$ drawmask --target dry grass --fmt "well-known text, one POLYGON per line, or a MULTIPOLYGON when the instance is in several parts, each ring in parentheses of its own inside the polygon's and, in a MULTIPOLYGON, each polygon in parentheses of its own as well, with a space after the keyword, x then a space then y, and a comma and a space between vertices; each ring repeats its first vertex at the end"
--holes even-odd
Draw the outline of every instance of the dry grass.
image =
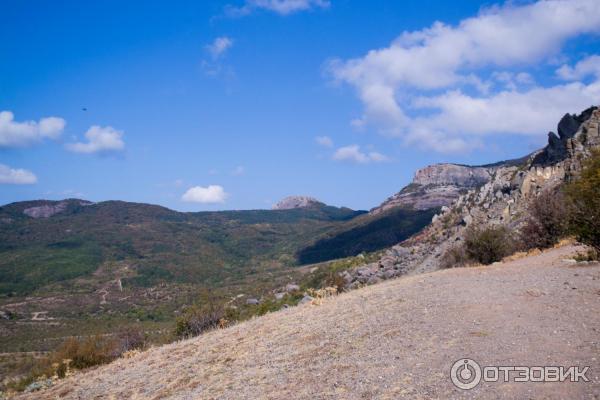
MULTIPOLYGON (((22 397, 31 399, 82 398, 107 399, 382 399, 414 398, 419 399, 447 399, 464 395, 450 383, 448 375, 452 363, 463 356, 491 365, 544 365, 550 360, 559 365, 589 365, 592 371, 600 369, 600 359, 596 356, 600 316, 596 311, 600 308, 600 266, 566 267, 562 260, 576 251, 574 247, 561 247, 535 256, 497 265, 475 268, 459 268, 408 277, 321 299, 319 308, 308 304, 256 318, 222 330, 211 331, 199 337, 156 348, 67 379, 49 390, 22 397)), ((597 380, 587 384, 556 383, 507 385, 486 384, 471 393, 476 398, 526 398, 535 393, 537 398, 591 398, 600 391, 600 384, 597 380)))

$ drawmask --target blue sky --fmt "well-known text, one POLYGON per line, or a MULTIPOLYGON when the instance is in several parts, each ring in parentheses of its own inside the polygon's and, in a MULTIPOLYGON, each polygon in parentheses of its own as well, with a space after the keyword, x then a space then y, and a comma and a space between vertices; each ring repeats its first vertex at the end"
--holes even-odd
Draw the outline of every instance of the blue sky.
POLYGON ((268 208, 285 195, 308 194, 331 204, 369 210, 408 183, 416 169, 435 162, 481 164, 521 156, 543 145, 562 114, 600 103, 600 19, 593 0, 529 2, 425 1, 273 0, 101 2, 4 0, 0 17, 0 140, 0 204, 29 199, 78 197, 96 201, 114 199, 153 203, 185 211, 268 208))

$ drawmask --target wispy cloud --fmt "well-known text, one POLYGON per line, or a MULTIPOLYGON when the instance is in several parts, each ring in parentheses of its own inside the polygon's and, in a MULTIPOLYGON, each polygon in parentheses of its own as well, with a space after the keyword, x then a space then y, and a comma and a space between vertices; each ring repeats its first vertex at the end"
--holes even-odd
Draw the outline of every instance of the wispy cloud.
POLYGON ((218 37, 211 43, 205 46, 206 49, 214 60, 215 60, 225 55, 226 52, 232 47, 234 42, 231 38, 224 36, 218 37))
POLYGON ((378 152, 372 151, 366 152, 361 150, 361 147, 358 145, 351 145, 343 147, 336 150, 332 157, 335 161, 345 161, 360 164, 365 164, 375 162, 375 163, 389 161, 388 157, 378 152))
POLYGON ((326 136, 319 136, 315 138, 316 143, 321 146, 324 147, 330 148, 334 146, 333 140, 330 137, 326 136))
POLYGON ((280 15, 289 15, 297 12, 309 10, 315 8, 328 8, 331 4, 329 0, 246 0, 243 5, 239 6, 228 5, 225 10, 227 16, 236 17, 244 16, 261 9, 273 12, 280 15))
POLYGON ((235 76, 234 68, 224 63, 224 60, 227 53, 230 50, 234 43, 233 39, 224 35, 222 37, 218 37, 212 42, 206 45, 205 49, 209 56, 201 61, 201 68, 205 75, 215 78, 218 77, 222 77, 228 80, 232 80, 235 76))
POLYGON ((37 182, 37 177, 30 171, 23 169, 14 169, 4 164, 0 164, 0 184, 13 184, 17 185, 34 184, 37 182))
POLYGON ((43 118, 38 121, 30 121, 18 122, 14 120, 14 114, 9 111, 2 111, 0 114, 0 147, 22 147, 31 145, 46 139, 57 139, 62 133, 66 124, 64 119, 56 117, 51 117, 43 118))
POLYGON ((235 168, 234 169, 231 173, 231 175, 235 176, 239 176, 244 175, 246 171, 245 167, 240 165, 235 168))

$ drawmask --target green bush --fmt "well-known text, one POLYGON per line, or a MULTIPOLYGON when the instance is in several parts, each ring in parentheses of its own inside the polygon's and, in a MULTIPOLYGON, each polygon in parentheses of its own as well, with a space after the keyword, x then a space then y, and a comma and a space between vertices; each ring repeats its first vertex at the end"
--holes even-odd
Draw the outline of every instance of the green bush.
POLYGON ((561 189, 557 190, 548 190, 543 192, 531 202, 528 208, 529 216, 521 230, 520 237, 520 247, 524 250, 528 250, 534 248, 547 248, 551 247, 560 241, 563 237, 567 235, 569 226, 569 215, 565 198, 561 189))
POLYGON ((471 227, 466 230, 464 242, 464 249, 468 258, 469 259, 485 265, 496 262, 509 255, 514 251, 514 241, 508 229, 503 226, 488 226, 484 227, 471 227))
POLYGON ((567 185, 566 193, 570 201, 570 229, 577 237, 579 241, 592 247, 600 252, 600 151, 595 151, 590 158, 585 161, 580 178, 567 185))

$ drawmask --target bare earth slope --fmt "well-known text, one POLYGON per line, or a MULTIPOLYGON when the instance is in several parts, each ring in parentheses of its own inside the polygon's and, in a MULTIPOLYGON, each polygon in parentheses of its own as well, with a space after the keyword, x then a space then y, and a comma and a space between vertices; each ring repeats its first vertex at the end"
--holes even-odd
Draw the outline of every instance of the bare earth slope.
POLYGON ((562 261, 577 249, 563 246, 537 256, 488 267, 456 269, 406 277, 361 289, 327 300, 321 306, 307 305, 271 314, 233 327, 155 349, 67 379, 49 390, 32 394, 30 398, 53 399, 59 397, 87 399, 118 398, 158 399, 292 399, 503 398, 598 398, 600 394, 600 270, 599 264, 575 265, 562 261), (453 387, 449 377, 452 364, 463 356, 473 359, 481 365, 534 366, 545 365, 590 366, 589 383, 483 383, 468 392, 453 387))

